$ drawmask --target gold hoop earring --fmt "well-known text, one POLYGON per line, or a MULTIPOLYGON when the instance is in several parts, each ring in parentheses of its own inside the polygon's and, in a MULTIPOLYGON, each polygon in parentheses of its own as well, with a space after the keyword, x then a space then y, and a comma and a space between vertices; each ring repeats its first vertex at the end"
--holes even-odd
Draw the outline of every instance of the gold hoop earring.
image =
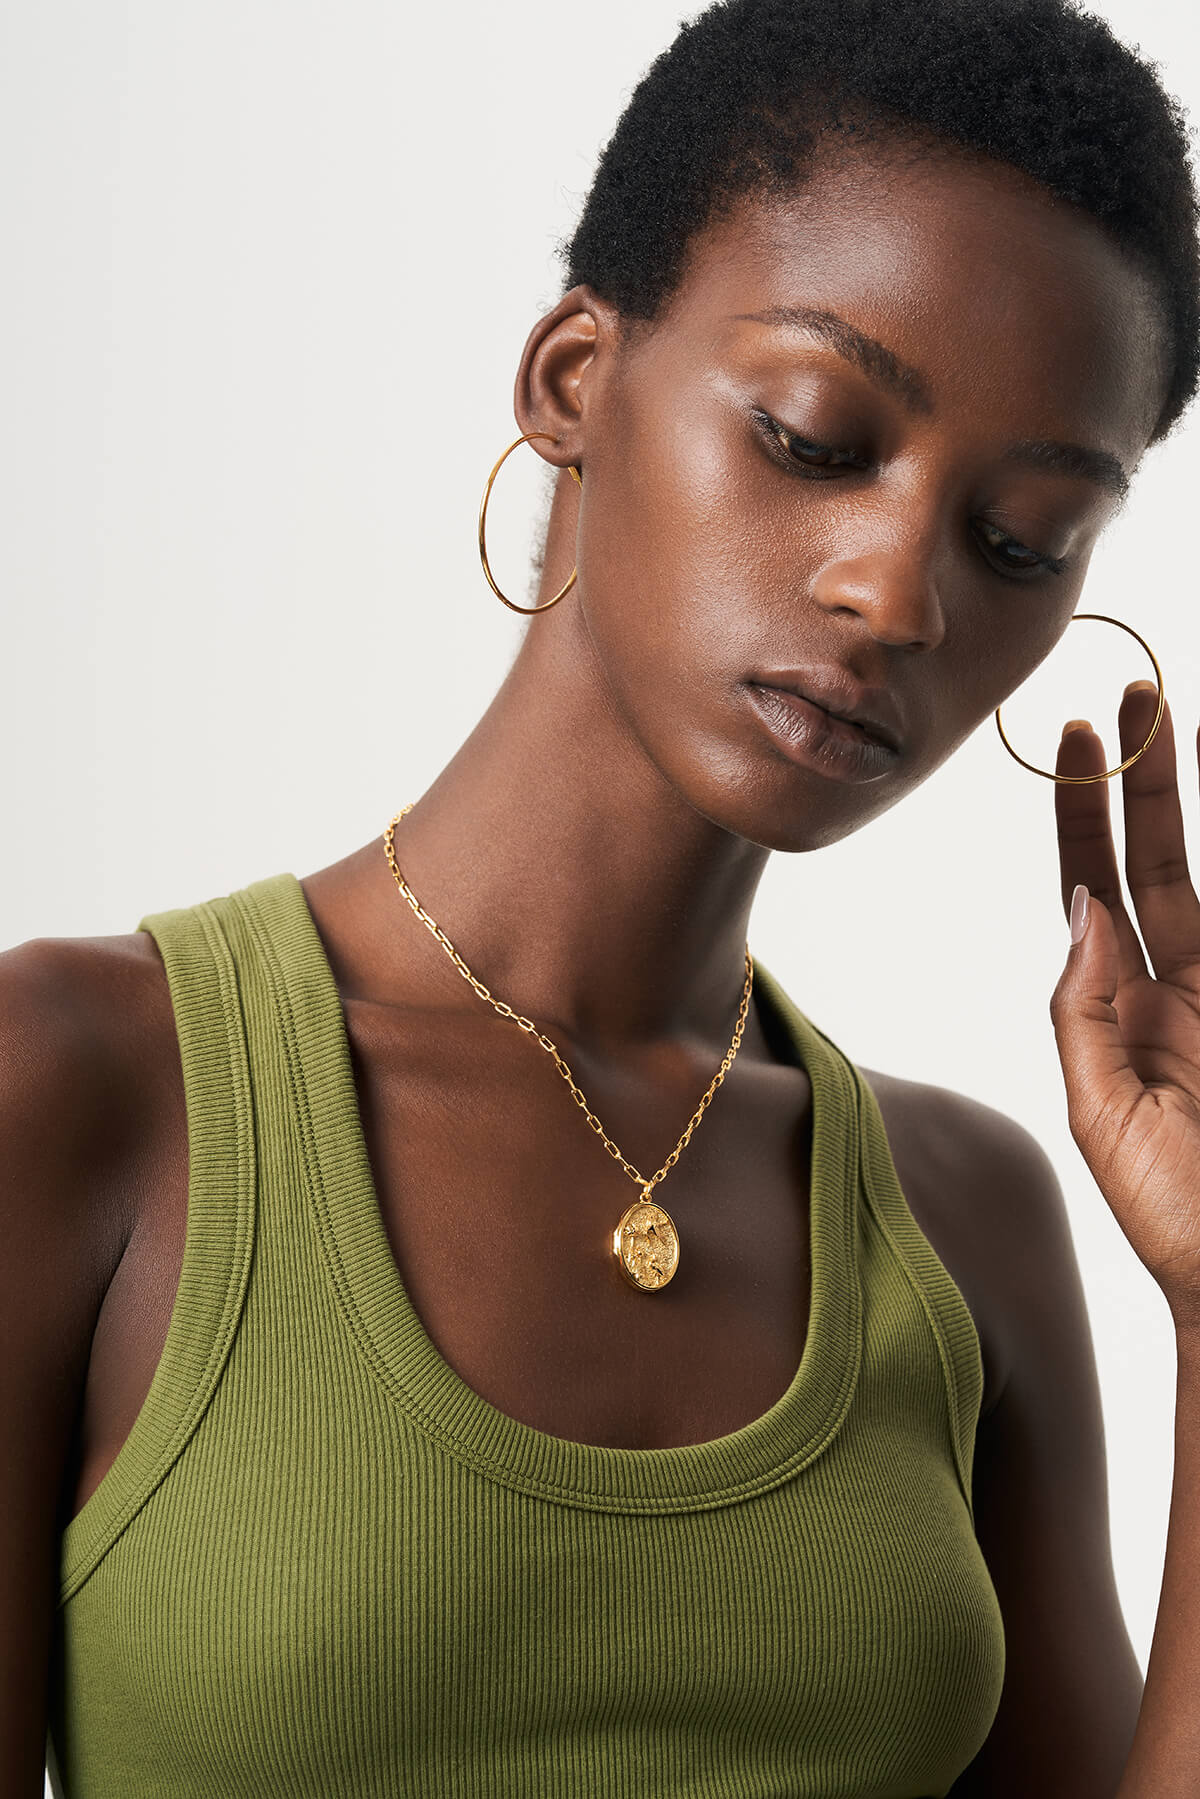
POLYGON ((1009 752, 1023 767, 1060 783, 1088 783, 1109 779, 1131 766, 1148 748, 1156 733, 1164 711, 1165 693, 1161 668, 1148 643, 1130 626, 1115 618, 1102 614, 1085 613, 1073 615, 1072 622, 1078 619, 1093 619, 1112 623, 1129 632, 1145 649, 1154 667, 1158 690, 1157 710, 1148 736, 1142 746, 1131 756, 1114 768, 1098 774, 1078 776, 1069 776, 1038 768, 1019 756, 1008 741, 1001 723, 999 706, 994 713, 1001 738, 1009 752))
MULTIPOLYGON (((494 593, 511 609, 522 614, 541 613, 554 605, 570 590, 577 578, 577 568, 573 568, 569 579, 552 599, 539 605, 522 606, 512 601, 500 590, 491 573, 485 546, 485 523, 488 500, 497 472, 508 454, 520 444, 536 438, 543 438, 558 444, 559 439, 546 432, 531 432, 519 437, 508 446, 492 469, 486 484, 480 508, 478 530, 479 551, 485 576, 494 593)), ((582 480, 577 466, 570 464, 570 472, 581 488, 582 480)))

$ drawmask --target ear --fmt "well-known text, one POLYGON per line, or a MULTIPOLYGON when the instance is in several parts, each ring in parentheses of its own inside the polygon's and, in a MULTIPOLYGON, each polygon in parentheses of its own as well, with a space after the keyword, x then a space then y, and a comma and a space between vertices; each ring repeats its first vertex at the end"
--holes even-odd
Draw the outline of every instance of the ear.
POLYGON ((600 395, 610 374, 618 341, 618 315, 615 307, 595 294, 586 284, 576 284, 534 325, 525 343, 514 386, 514 411, 521 433, 547 432, 556 442, 538 438, 528 446, 548 462, 564 469, 572 464, 584 470, 587 410, 600 404, 600 395))

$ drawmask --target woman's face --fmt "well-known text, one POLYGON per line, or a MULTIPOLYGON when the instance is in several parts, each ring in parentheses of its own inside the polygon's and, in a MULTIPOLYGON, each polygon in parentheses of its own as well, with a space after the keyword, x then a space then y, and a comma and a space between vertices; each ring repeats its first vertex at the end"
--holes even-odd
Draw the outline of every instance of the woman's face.
POLYGON ((926 778, 1045 658, 1069 625, 1094 545, 1148 441, 1164 395, 1156 310, 1148 287, 1091 220, 1006 166, 947 153, 916 162, 859 149, 788 202, 747 201, 693 239, 685 279, 658 324, 618 349, 612 309, 583 289, 599 323, 595 351, 581 377, 572 437, 583 472, 577 543, 579 627, 627 726, 668 781, 705 816, 768 848, 814 848, 849 834, 926 778), (869 754, 857 771, 831 761, 770 684, 815 664, 838 667, 891 697, 901 748, 869 754))

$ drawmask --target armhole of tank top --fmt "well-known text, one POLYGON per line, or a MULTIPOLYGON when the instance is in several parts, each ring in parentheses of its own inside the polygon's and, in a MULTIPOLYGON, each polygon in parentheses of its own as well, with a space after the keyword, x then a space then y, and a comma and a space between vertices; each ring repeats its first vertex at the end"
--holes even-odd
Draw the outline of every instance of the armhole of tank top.
POLYGON ((973 1317, 962 1292, 917 1221, 899 1182, 882 1114, 871 1087, 856 1065, 850 1062, 859 1095, 864 1190, 874 1218, 920 1300, 936 1344, 943 1371, 947 1397, 951 1442, 959 1483, 974 1526, 972 1479, 975 1437, 983 1394, 984 1374, 981 1343, 973 1317))
POLYGON ((182 1061, 188 1133, 188 1184, 186 1234, 179 1281, 161 1356, 132 1428, 98 1486, 59 1535, 59 1607, 80 1589, 167 1474, 191 1438, 216 1388, 241 1316, 253 1249, 256 1169, 252 1101, 247 1047, 235 963, 221 926, 219 900, 145 916, 137 927, 153 935, 165 965, 182 1061))

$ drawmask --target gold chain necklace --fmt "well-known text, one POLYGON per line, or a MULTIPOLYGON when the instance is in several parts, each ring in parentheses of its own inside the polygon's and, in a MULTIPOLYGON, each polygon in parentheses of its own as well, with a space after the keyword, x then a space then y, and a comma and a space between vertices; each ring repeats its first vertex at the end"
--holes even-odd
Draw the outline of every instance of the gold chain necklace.
POLYGON ((397 866, 394 850, 394 828, 416 802, 411 802, 392 817, 384 833, 385 853, 394 879, 407 903, 444 947, 479 996, 537 1040, 554 1059, 573 1096, 611 1155, 642 1189, 641 1196, 629 1206, 614 1229, 611 1248, 621 1273, 637 1290, 657 1292, 672 1279, 678 1267, 680 1252, 678 1231, 670 1215, 651 1198, 652 1191, 679 1158, 738 1051, 744 1029, 755 969, 748 944, 745 949, 746 979, 733 1039, 718 1071, 669 1158, 649 1180, 625 1159, 590 1109, 556 1045, 532 1021, 496 999, 472 973, 440 927, 421 906, 397 866))

